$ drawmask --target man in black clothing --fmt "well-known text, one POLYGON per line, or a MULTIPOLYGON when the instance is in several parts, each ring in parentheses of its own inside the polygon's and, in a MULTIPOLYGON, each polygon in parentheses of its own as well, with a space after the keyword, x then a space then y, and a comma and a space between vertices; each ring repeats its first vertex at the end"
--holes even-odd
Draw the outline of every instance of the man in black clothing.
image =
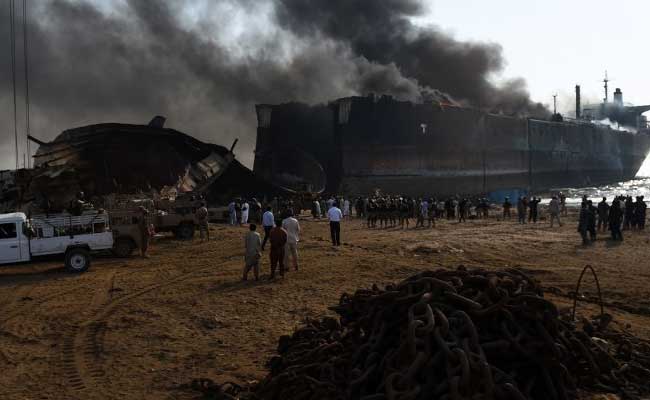
POLYGON ((503 219, 511 219, 511 212, 510 212, 512 205, 509 199, 509 197, 506 197, 503 204, 503 219))
POLYGON ((646 216, 646 209, 647 207, 644 201, 644 196, 638 196, 634 205, 634 210, 633 227, 640 229, 644 229, 646 216))
POLYGON ((538 205, 541 201, 541 199, 534 197, 530 200, 529 205, 529 222, 531 221, 535 223, 537 222, 538 214, 538 205))
POLYGON ((458 212, 459 216, 458 222, 466 222, 466 217, 468 204, 468 200, 466 199, 462 199, 459 204, 458 208, 458 212))
POLYGON ((607 229, 609 212, 610 207, 607 201, 606 197, 603 197, 601 202, 599 202, 597 207, 598 217, 598 225, 597 225, 599 232, 600 230, 604 231, 607 229))
POLYGON ((579 216, 578 232, 579 232, 582 238, 583 245, 586 245, 596 240, 595 219, 595 209, 592 204, 590 200, 586 202, 583 202, 579 216), (589 237, 588 239, 587 233, 589 233, 589 237))
POLYGON ((621 225, 623 217, 623 211, 621 208, 620 200, 616 197, 609 210, 608 219, 609 224, 609 228, 611 232, 611 236, 613 240, 623 240, 621 229, 621 225))

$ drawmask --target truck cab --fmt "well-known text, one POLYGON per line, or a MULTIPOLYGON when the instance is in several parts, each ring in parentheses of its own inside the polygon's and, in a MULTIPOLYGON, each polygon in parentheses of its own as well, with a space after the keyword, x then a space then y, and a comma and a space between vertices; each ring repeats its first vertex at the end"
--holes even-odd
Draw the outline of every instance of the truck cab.
POLYGON ((26 216, 22 213, 14 213, 10 214, 4 214, 0 215, 0 264, 11 263, 25 262, 30 260, 30 250, 26 216))

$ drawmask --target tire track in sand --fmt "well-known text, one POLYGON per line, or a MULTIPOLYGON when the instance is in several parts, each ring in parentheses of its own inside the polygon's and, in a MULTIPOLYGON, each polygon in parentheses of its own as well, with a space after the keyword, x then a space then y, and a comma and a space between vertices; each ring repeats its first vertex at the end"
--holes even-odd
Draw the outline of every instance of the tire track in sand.
MULTIPOLYGON (((107 319, 116 311, 126 303, 141 296, 158 289, 180 283, 197 276, 205 270, 214 270, 213 265, 188 272, 182 273, 162 282, 150 285, 129 294, 123 295, 116 299, 112 299, 112 292, 115 275, 114 273, 107 278, 102 288, 96 292, 92 303, 94 306, 90 317, 87 321, 76 326, 71 330, 70 335, 63 339, 62 362, 66 385, 74 391, 82 393, 90 389, 98 390, 101 386, 105 373, 103 368, 104 336, 107 319)), ((160 270, 160 276, 168 275, 169 271, 160 270)), ((227 257, 224 262, 230 261, 233 257, 227 257)))

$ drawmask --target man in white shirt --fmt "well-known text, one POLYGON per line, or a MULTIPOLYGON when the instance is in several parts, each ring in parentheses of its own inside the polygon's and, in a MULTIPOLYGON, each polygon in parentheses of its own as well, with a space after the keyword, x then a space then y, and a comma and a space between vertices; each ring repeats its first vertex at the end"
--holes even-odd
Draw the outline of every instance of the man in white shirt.
POLYGON ((248 201, 244 200, 241 207, 241 224, 244 225, 248 224, 249 214, 249 206, 248 201))
POLYGON ((267 206, 266 211, 262 217, 262 222, 265 233, 261 248, 263 252, 266 243, 269 237, 269 234, 271 230, 275 225, 274 217, 271 206, 267 206))
POLYGON ((293 264, 296 271, 298 270, 298 252, 297 248, 299 240, 299 237, 301 230, 298 220, 293 217, 293 212, 290 208, 287 212, 287 217, 282 222, 282 227, 287 231, 287 242, 285 246, 285 264, 289 269, 289 258, 293 258, 293 264))
POLYGON ((330 223, 330 230, 332 242, 334 246, 341 246, 340 237, 340 223, 343 217, 342 212, 338 207, 336 202, 327 212, 330 223))

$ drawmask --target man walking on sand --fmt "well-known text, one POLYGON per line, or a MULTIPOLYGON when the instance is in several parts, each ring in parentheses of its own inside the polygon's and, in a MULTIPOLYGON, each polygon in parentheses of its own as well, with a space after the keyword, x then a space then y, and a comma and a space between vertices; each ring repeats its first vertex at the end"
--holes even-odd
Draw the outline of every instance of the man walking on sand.
POLYGON ((287 232, 280 226, 276 224, 271 230, 269 234, 269 240, 271 244, 270 254, 271 272, 270 278, 274 280, 276 267, 279 263, 279 272, 281 277, 284 277, 285 267, 284 263, 285 255, 285 246, 287 242, 287 232))
POLYGON ((330 224, 330 228, 331 238, 333 246, 341 246, 340 235, 340 223, 343 217, 341 210, 338 208, 337 204, 333 204, 331 208, 329 209, 327 213, 329 220, 330 224))
POLYGON ((245 236, 245 264, 243 272, 243 280, 246 282, 249 271, 253 269, 255 280, 259 280, 259 263, 261 256, 261 240, 260 236, 256 231, 257 226, 254 224, 250 224, 249 231, 245 236))
POLYGON ((301 229, 298 220, 294 216, 293 210, 289 209, 287 212, 287 217, 282 222, 282 227, 287 233, 287 243, 285 247, 285 264, 289 269, 289 258, 292 258, 294 269, 298 271, 298 245, 301 229))
POLYGON ((266 243, 269 238, 269 235, 273 227, 275 226, 274 217, 271 206, 267 206, 266 211, 262 217, 262 222, 265 234, 262 244, 262 250, 263 252, 266 243))

